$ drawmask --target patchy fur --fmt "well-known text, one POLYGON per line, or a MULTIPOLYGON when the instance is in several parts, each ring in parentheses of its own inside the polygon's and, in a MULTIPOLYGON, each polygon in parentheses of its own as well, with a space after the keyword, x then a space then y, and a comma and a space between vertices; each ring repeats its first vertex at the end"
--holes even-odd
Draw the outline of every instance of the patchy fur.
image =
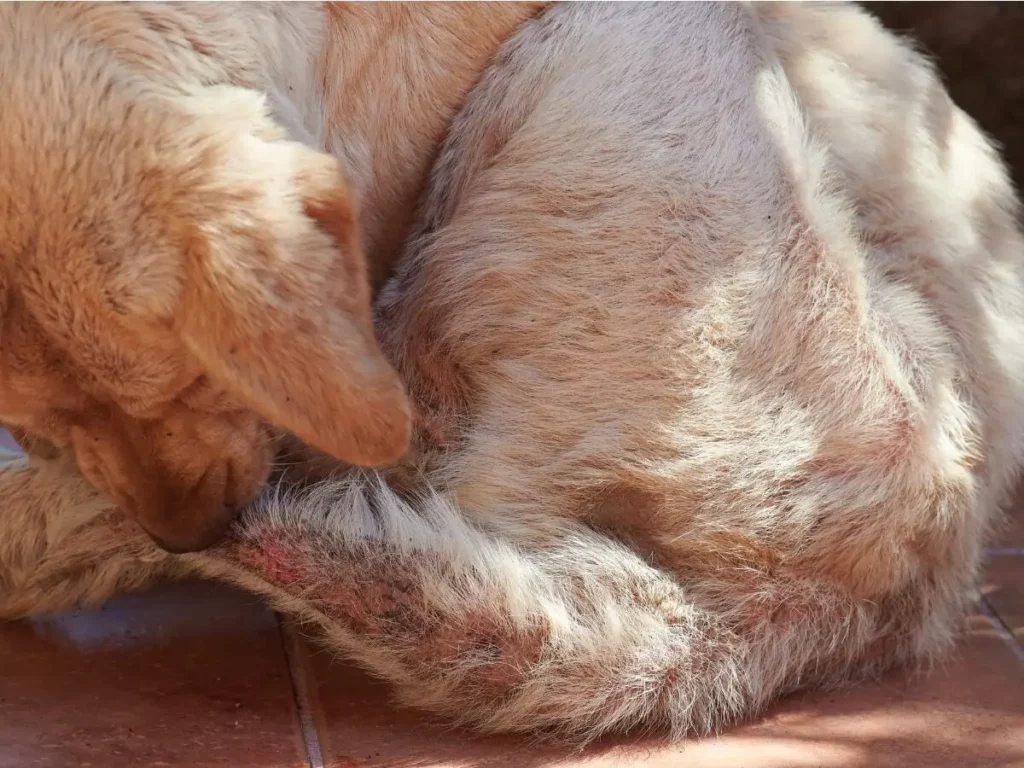
POLYGON ((113 508, 89 496, 73 473, 12 462, 0 475, 5 539, 0 545, 0 614, 16 615, 143 584, 155 574, 196 573, 240 583, 317 628, 331 646, 392 682, 401 699, 491 731, 550 731, 576 741, 642 726, 680 735, 714 729, 759 710, 789 689, 847 681, 898 664, 922 661, 948 647, 974 581, 982 545, 1021 461, 1024 436, 1024 251, 1013 190, 995 153, 972 122, 951 103, 929 65, 852 4, 558 4, 511 35, 473 89, 438 154, 415 235, 378 302, 378 331, 413 400, 417 417, 414 452, 380 474, 350 468, 296 492, 273 487, 248 508, 225 544, 204 553, 171 557, 118 525, 113 508), (65 516, 82 522, 50 543, 44 533, 65 516))

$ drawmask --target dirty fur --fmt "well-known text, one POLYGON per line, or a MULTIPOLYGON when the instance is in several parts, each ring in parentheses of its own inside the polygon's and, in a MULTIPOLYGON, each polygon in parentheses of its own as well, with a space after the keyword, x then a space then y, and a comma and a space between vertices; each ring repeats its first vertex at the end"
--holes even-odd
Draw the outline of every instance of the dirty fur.
POLYGON ((512 34, 471 91, 439 151, 414 234, 377 303, 377 329, 385 353, 402 378, 416 413, 413 451, 381 473, 342 467, 316 484, 267 488, 216 549, 177 557, 162 553, 87 487, 63 460, 10 461, 0 473, 4 538, 0 544, 0 614, 19 615, 142 586, 157 576, 199 574, 241 584, 319 630, 326 643, 391 682, 399 699, 489 731, 548 732, 579 744, 607 733, 648 727, 679 737, 714 730, 759 711, 787 691, 842 682, 935 657, 951 644, 975 580, 981 551, 1020 465, 1024 438, 1024 250, 1015 195, 996 153, 970 120, 952 104, 928 63, 852 4, 558 4, 512 34))

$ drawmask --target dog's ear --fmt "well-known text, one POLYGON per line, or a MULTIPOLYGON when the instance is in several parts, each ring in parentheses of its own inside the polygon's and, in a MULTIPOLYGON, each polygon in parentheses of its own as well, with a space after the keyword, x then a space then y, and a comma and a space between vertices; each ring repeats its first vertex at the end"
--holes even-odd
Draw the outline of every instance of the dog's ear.
POLYGON ((272 125, 255 119, 250 130, 237 131, 218 151, 213 170, 196 190, 196 226, 190 230, 187 251, 187 279, 179 327, 186 345, 212 379, 236 394, 267 419, 344 462, 377 466, 399 458, 406 450, 410 432, 410 410, 402 383, 378 346, 372 325, 370 288, 360 238, 357 204, 334 158, 282 138, 272 125))

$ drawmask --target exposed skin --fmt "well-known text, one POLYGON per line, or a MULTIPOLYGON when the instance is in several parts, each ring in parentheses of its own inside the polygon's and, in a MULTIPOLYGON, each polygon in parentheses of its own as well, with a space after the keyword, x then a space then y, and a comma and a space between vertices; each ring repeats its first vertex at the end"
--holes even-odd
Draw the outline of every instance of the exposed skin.
MULTIPOLYGON (((240 583, 321 630, 330 644, 392 682, 402 699, 488 730, 557 732, 579 742, 613 731, 656 726, 676 736, 714 729, 752 714, 794 688, 841 683, 897 664, 924 661, 948 647, 975 582, 982 546, 1024 457, 1024 250, 1015 195, 995 150, 949 99, 928 63, 852 4, 558 4, 510 33, 451 119, 403 255, 376 302, 377 334, 412 403, 413 449, 380 473, 350 468, 299 494, 270 488, 213 550, 179 558, 160 553, 69 469, 66 455, 1 471, 0 614, 16 615, 143 585, 159 575, 197 573, 240 583)), ((380 35, 352 37, 386 88, 360 93, 362 139, 338 138, 343 164, 360 201, 417 199, 422 166, 390 164, 363 150, 376 128, 387 136, 394 91, 418 92, 439 70, 428 56, 375 58, 380 35)), ((303 123, 285 109, 277 120, 303 123)))

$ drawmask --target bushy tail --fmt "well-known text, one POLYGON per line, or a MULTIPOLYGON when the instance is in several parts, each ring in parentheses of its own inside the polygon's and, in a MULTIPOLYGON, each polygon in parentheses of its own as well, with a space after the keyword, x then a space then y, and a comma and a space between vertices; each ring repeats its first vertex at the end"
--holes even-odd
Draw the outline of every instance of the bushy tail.
POLYGON ((325 482, 298 495, 267 495, 248 513, 236 533, 224 575, 270 596, 289 612, 319 626, 332 644, 393 683, 403 700, 488 731, 542 730, 582 739, 605 732, 657 725, 707 730, 747 709, 755 695, 742 673, 742 649, 736 638, 688 601, 678 585, 619 544, 582 528, 569 529, 557 546, 532 550, 469 525, 446 498, 435 495, 410 504, 374 478, 354 476, 325 482))
MULTIPOLYGON (((765 580, 741 591, 708 581, 685 587, 617 542, 569 522, 559 543, 538 549, 472 525, 440 494, 407 502, 374 476, 355 474, 293 492, 270 490, 244 514, 229 541, 215 551, 175 557, 160 552, 68 473, 60 490, 39 491, 23 481, 20 496, 0 513, 7 540, 0 550, 0 616, 24 613, 143 584, 157 575, 195 573, 227 580, 267 597, 277 608, 318 629, 326 643, 392 683, 401 700, 482 730, 546 733, 581 743, 605 733, 645 728, 680 735, 712 730, 762 707, 784 690, 811 681, 819 668, 844 673, 865 662, 864 650, 892 632, 878 622, 877 607, 840 603, 817 587, 786 584, 789 617, 761 608, 778 597, 765 580), (57 537, 47 535, 47 526, 77 510, 80 522, 57 537), (744 627, 741 615, 762 617, 744 627)), ((17 485, 10 470, 0 470, 0 494, 17 485)))

